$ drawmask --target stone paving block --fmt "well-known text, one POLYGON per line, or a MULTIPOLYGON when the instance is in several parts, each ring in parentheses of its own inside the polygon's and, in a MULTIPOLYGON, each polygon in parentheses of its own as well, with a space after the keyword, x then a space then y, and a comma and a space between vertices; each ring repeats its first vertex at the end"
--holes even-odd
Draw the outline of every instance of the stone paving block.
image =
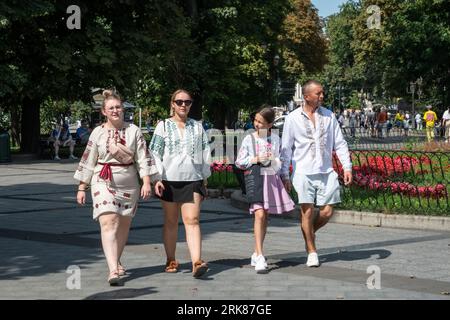
POLYGON ((0 268, 0 298, 31 299, 222 299, 364 299, 447 299, 450 297, 439 293, 450 285, 448 269, 450 258, 447 254, 450 242, 450 235, 442 232, 358 226, 330 223, 317 233, 317 244, 322 266, 314 271, 305 267, 306 255, 298 221, 280 218, 271 218, 265 244, 265 254, 272 270, 267 275, 257 275, 249 263, 250 256, 253 251, 253 219, 245 212, 231 208, 229 200, 223 199, 207 200, 202 207, 201 224, 203 239, 203 257, 210 262, 210 271, 203 280, 193 279, 190 272, 190 259, 183 228, 180 224, 176 257, 183 263, 182 272, 171 276, 162 272, 165 261, 162 233, 163 214, 158 200, 141 202, 130 233, 129 244, 125 249, 122 261, 130 273, 124 280, 124 287, 112 288, 106 282, 107 268, 100 244, 98 223, 92 220, 89 206, 79 207, 73 203, 75 182, 72 178, 76 163, 55 164, 51 162, 32 165, 35 170, 26 170, 27 177, 20 177, 24 168, 14 164, 3 166, 0 175, 0 248, 4 262, 0 268), (80 265, 82 272, 82 290, 68 290, 66 286, 68 265, 80 265), (381 269, 381 290, 369 290, 364 287, 369 274, 365 271, 369 265, 378 265, 381 269), (2 180, 2 175, 12 175, 15 179, 2 180), (42 172, 49 182, 42 182, 42 172), (5 214, 22 210, 27 212, 5 214), (414 274, 416 281, 409 279, 414 274))

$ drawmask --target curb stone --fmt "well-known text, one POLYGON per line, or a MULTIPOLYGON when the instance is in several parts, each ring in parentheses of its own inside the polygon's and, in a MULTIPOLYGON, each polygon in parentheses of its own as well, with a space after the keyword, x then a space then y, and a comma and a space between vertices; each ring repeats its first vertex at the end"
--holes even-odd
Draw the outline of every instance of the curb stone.
MULTIPOLYGON (((335 210, 330 222, 345 224, 379 227, 400 228, 426 230, 431 230, 450 231, 450 217, 415 215, 385 214, 381 213, 365 212, 346 210, 335 210)), ((248 209, 248 204, 246 198, 242 195, 240 190, 236 190, 231 195, 231 206, 247 211, 248 209)), ((299 220, 299 209, 297 204, 298 208, 282 216, 299 220)))

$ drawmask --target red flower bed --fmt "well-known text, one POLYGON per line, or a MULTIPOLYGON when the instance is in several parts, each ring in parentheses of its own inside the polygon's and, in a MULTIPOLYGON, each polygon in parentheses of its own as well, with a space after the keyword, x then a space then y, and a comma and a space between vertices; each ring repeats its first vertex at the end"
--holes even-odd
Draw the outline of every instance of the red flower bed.
MULTIPOLYGON (((353 185, 359 187, 375 191, 388 191, 394 194, 399 194, 417 197, 446 198, 448 196, 445 184, 437 184, 433 186, 417 186, 407 182, 395 182, 391 180, 394 176, 399 176, 410 173, 414 173, 417 175, 422 175, 430 172, 420 168, 420 164, 425 165, 431 165, 431 160, 426 156, 422 156, 418 158, 407 156, 397 156, 393 158, 386 156, 366 156, 367 161, 359 166, 353 166, 353 185)), ((342 176, 343 172, 342 166, 335 156, 334 166, 339 175, 342 176)))
POLYGON ((232 165, 225 163, 227 162, 218 161, 214 161, 210 166, 213 173, 216 172, 233 172, 233 168, 232 165))

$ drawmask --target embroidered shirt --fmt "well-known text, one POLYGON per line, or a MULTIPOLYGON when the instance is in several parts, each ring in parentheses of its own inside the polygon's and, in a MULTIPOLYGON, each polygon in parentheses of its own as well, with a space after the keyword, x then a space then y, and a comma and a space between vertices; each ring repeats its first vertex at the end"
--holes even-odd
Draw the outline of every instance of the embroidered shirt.
POLYGON ((109 145, 113 140, 118 141, 126 146, 134 152, 134 164, 139 173, 140 177, 157 175, 158 171, 152 154, 148 151, 145 140, 140 130, 136 125, 125 123, 121 129, 107 129, 104 125, 96 127, 92 132, 86 147, 74 176, 75 179, 90 184, 95 170, 99 171, 101 166, 97 163, 105 163, 116 164, 120 162, 114 159, 109 151, 109 145))
POLYGON ((162 180, 173 181, 196 181, 208 178, 211 174, 210 165, 211 159, 208 137, 201 124, 193 119, 188 118, 185 125, 184 134, 174 120, 168 119, 159 122, 156 127, 149 147, 153 154, 162 180))
POLYGON ((254 133, 250 134, 245 137, 240 148, 235 164, 237 167, 244 170, 252 166, 251 160, 256 156, 256 154, 260 155, 267 156, 272 159, 270 166, 276 173, 281 168, 280 153, 280 137, 276 134, 272 134, 268 137, 260 137, 254 133), (253 135, 254 139, 250 136, 253 135))
POLYGON ((283 179, 288 179, 289 175, 289 167, 292 161, 294 175, 296 171, 308 175, 322 173, 328 173, 333 171, 332 156, 334 150, 343 166, 344 170, 351 170, 352 166, 347 143, 344 139, 338 122, 334 114, 326 108, 320 107, 315 110, 315 127, 302 107, 300 107, 289 114, 286 118, 283 130, 282 138, 281 157, 282 164, 281 175, 283 179))

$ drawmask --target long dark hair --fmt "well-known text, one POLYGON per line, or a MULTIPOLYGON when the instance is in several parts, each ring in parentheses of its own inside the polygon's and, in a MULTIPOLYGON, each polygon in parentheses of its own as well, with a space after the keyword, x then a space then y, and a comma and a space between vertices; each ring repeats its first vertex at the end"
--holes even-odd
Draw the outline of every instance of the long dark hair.
POLYGON ((273 123, 275 119, 275 112, 271 106, 266 104, 265 104, 261 106, 256 113, 261 115, 269 124, 273 123))

